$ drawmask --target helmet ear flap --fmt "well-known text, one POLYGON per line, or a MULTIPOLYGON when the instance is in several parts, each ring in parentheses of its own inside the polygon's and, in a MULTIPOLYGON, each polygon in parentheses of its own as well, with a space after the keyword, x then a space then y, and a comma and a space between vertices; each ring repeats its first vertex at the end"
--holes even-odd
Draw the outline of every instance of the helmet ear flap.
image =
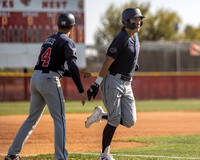
POLYGON ((140 26, 144 25, 143 24, 143 20, 141 20, 140 26))
MULTIPOLYGON (((136 27, 136 23, 134 22, 135 23, 131 23, 128 21, 127 23, 123 23, 125 27, 129 28, 130 29, 135 29, 136 27)), ((143 20, 141 20, 140 25, 141 27, 143 24, 143 20)))

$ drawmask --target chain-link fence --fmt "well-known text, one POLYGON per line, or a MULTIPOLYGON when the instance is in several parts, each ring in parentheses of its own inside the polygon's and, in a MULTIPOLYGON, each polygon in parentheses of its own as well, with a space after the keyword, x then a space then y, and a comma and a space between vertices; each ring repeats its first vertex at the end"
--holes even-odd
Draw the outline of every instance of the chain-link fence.
MULTIPOLYGON (((172 72, 177 71, 182 72, 189 71, 196 72, 200 71, 200 56, 192 56, 190 53, 190 46, 191 42, 171 41, 168 42, 164 41, 161 41, 157 42, 142 42, 140 45, 140 54, 138 63, 140 67, 139 70, 141 72, 172 72)), ((98 54, 96 55, 98 56, 88 56, 87 59, 87 69, 92 72, 98 72, 104 60, 108 46, 88 46, 87 49, 96 49, 98 54)))

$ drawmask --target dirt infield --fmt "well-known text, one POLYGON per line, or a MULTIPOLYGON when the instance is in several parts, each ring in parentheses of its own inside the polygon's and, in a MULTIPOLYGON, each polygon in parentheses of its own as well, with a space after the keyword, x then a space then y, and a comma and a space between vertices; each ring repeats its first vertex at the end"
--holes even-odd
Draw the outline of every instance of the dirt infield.
MULTIPOLYGON (((137 122, 135 126, 128 129, 119 125, 114 136, 114 140, 111 145, 111 149, 131 148, 146 145, 141 143, 133 142, 124 142, 120 141, 121 138, 132 137, 160 136, 173 135, 200 134, 200 111, 179 111, 175 112, 137 112, 137 122)), ((101 149, 102 132, 104 127, 106 123, 105 121, 92 126, 88 130, 84 126, 84 122, 89 115, 90 114, 66 114, 66 120, 67 142, 66 148, 67 148, 69 152, 77 152, 96 151, 100 151, 101 149)), ((50 115, 43 115, 43 116, 38 125, 23 147, 21 154, 28 155, 54 153, 54 132, 53 121, 50 115)), ((0 116, 0 154, 6 154, 11 144, 16 133, 23 122, 26 119, 27 115, 23 115, 15 116, 0 116)))

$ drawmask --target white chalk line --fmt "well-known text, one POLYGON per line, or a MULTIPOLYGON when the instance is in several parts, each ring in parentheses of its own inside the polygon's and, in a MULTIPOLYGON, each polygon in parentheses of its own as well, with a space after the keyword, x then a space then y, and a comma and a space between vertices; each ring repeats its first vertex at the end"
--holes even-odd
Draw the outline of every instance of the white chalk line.
MULTIPOLYGON (((183 159, 192 160, 192 159, 196 160, 200 160, 200 157, 183 157, 167 156, 162 156, 146 155, 136 155, 120 154, 112 154, 113 156, 126 157, 138 157, 153 158, 162 158, 177 159, 183 159)), ((71 152, 71 154, 75 154, 90 155, 101 155, 98 153, 83 153, 75 152, 71 152)), ((37 154, 29 155, 20 154, 21 157, 37 156, 38 156, 37 154)), ((6 154, 1 154, 0 152, 0 156, 6 156, 6 154)))
MULTIPOLYGON (((27 157, 34 156, 38 156, 38 154, 34 154, 30 155, 20 154, 21 157, 27 157)), ((1 154, 0 152, 0 156, 6 156, 8 154, 1 154)))
MULTIPOLYGON (((139 157, 154 158, 162 158, 177 159, 189 159, 187 160, 193 159, 197 160, 200 159, 200 157, 181 157, 167 156, 161 156, 147 155, 135 155, 121 154, 112 154, 113 156, 126 157, 139 157)), ((95 153, 73 153, 76 154, 91 155, 99 155, 101 154, 95 153)))

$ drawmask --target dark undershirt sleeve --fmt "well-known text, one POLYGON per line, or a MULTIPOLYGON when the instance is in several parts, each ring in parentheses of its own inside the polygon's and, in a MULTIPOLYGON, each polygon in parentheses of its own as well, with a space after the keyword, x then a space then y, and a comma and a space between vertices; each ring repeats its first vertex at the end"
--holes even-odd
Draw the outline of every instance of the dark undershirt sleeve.
POLYGON ((69 72, 67 73, 66 71, 66 75, 67 74, 69 74, 72 78, 77 87, 77 88, 79 92, 79 93, 83 93, 84 91, 84 89, 81 81, 79 69, 76 62, 76 58, 74 57, 70 57, 72 58, 68 58, 67 61, 68 66, 69 70, 69 72))
POLYGON ((65 72, 63 74, 64 77, 71 77, 70 72, 67 70, 65 70, 65 72))

